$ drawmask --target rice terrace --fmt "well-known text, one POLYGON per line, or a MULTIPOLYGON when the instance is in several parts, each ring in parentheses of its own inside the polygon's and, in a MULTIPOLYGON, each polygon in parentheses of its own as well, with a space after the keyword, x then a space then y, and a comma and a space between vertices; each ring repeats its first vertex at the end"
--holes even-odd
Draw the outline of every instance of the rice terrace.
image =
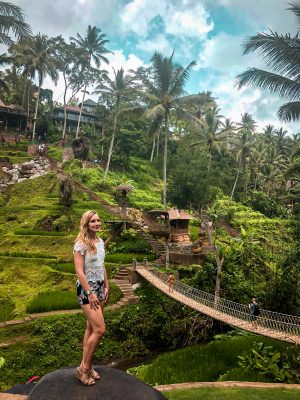
POLYGON ((30 2, 26 0, 0 1, 0 260, 0 400, 108 399, 231 400, 292 400, 300 397, 300 115, 299 57, 300 1, 296 0, 213 0, 164 0, 158 1, 118 0, 111 2, 92 0, 30 2))

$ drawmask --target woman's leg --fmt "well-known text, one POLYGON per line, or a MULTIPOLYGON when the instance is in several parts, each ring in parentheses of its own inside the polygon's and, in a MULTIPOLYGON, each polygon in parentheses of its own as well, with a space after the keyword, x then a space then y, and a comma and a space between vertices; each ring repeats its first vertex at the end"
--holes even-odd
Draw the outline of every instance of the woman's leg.
POLYGON ((91 309, 89 304, 81 306, 87 317, 87 327, 84 338, 84 343, 82 363, 82 367, 85 371, 92 369, 92 363, 94 354, 102 336, 104 335, 105 331, 105 323, 103 315, 102 308, 95 309, 91 309))

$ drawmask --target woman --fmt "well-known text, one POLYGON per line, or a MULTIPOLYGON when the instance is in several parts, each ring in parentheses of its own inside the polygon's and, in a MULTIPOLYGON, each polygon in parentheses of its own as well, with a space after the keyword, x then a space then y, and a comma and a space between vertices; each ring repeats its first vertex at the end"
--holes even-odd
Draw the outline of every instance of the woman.
POLYGON ((83 355, 81 363, 77 370, 77 378, 85 385, 94 385, 100 378, 99 374, 92 368, 93 357, 100 340, 105 332, 105 323, 103 315, 104 304, 108 298, 109 289, 107 276, 104 264, 105 253, 103 240, 97 237, 100 227, 100 220, 98 214, 94 211, 87 211, 82 215, 80 223, 80 230, 75 242, 74 249, 74 262, 76 273, 78 278, 77 285, 77 297, 83 311, 87 317, 87 325, 83 341, 83 355))

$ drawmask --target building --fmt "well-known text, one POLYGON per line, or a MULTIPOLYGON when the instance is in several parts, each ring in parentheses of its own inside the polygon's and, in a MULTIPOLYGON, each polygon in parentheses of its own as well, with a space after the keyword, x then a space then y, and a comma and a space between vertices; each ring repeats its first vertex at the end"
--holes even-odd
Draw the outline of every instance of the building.
POLYGON ((5 105, 4 103, 0 98, 0 131, 5 132, 12 128, 15 129, 25 129, 26 127, 26 122, 27 116, 25 110, 20 107, 13 105, 15 104, 5 105))
MULTIPOLYGON (((99 129, 101 126, 99 120, 95 114, 95 112, 97 105, 93 100, 87 99, 89 100, 84 101, 81 116, 81 126, 85 124, 92 126, 99 129)), ((66 108, 67 116, 67 120, 66 131, 69 133, 76 132, 80 113, 81 107, 81 102, 78 106, 73 106, 67 105, 66 108)), ((64 119, 64 107, 58 107, 53 110, 53 117, 59 126, 61 130, 63 129, 64 119)))
POLYGON ((189 221, 193 218, 183 210, 178 210, 173 208, 167 211, 159 210, 153 210, 145 212, 145 222, 148 227, 150 233, 156 236, 159 236, 169 238, 170 242, 179 243, 190 243, 191 241, 189 233, 189 221))

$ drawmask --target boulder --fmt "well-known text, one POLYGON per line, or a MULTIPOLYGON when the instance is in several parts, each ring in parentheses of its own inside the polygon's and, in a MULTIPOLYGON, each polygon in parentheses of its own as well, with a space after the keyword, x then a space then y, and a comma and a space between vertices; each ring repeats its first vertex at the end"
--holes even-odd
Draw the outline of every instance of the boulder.
POLYGON ((115 369, 101 366, 94 369, 100 374, 101 378, 94 386, 84 386, 76 377, 76 367, 67 367, 48 374, 41 379, 35 386, 28 396, 28 400, 55 400, 59 399, 72 400, 161 400, 166 399, 160 392, 129 374, 115 369))

